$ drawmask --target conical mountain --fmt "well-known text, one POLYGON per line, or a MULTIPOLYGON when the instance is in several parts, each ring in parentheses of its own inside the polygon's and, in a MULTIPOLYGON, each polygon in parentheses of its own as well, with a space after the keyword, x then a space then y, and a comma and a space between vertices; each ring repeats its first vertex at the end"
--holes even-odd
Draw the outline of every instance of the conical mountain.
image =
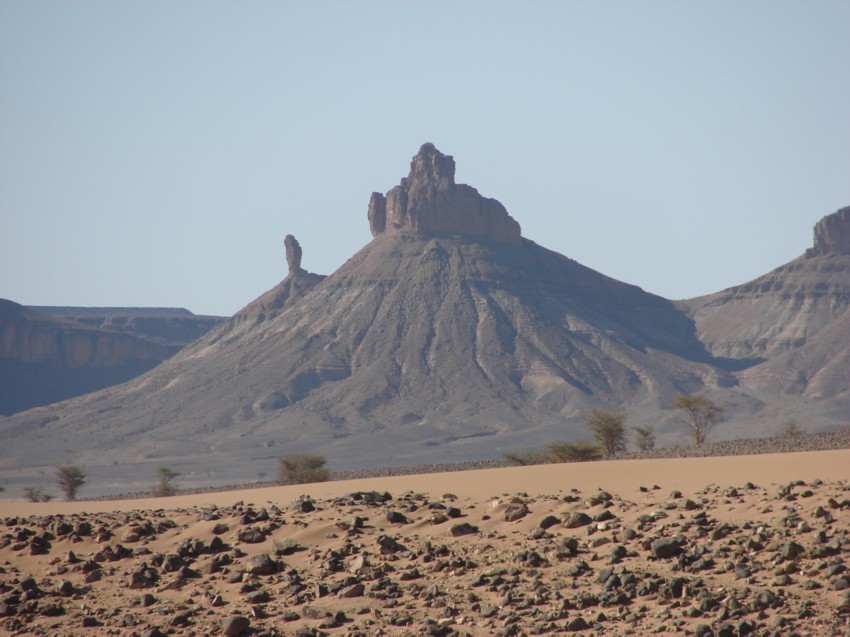
POLYGON ((33 457, 48 467, 63 461, 97 467, 108 477, 112 463, 120 463, 122 483, 150 481, 158 466, 169 465, 200 483, 249 480, 274 471, 278 454, 303 450, 324 454, 335 469, 451 461, 501 456, 506 450, 538 446, 550 440, 587 438, 584 419, 592 407, 626 407, 632 424, 655 425, 670 418, 669 405, 677 393, 709 392, 754 414, 763 403, 740 390, 735 369, 750 364, 709 338, 711 351, 699 340, 691 310, 703 321, 699 304, 683 307, 630 285, 616 281, 523 238, 518 224, 500 203, 455 180, 454 159, 426 143, 413 158, 408 176, 386 194, 372 193, 367 212, 373 240, 326 279, 302 270, 298 243, 287 238, 288 277, 278 286, 149 373, 119 387, 0 421, 0 434, 14 445, 19 466, 33 467, 33 457))

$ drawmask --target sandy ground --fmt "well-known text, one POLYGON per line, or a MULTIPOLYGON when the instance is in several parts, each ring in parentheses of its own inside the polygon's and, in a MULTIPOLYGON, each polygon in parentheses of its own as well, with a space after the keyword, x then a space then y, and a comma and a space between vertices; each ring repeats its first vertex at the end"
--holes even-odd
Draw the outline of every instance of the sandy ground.
POLYGON ((0 504, 0 633, 58 635, 428 635, 633 634, 762 635, 850 635, 850 450, 770 455, 564 464, 357 480, 139 500, 0 504))

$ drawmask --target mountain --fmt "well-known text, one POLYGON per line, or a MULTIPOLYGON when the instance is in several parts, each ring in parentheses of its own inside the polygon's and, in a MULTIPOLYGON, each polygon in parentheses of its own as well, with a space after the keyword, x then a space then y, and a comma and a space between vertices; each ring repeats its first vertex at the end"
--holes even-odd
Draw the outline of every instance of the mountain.
POLYGON ((215 325, 216 319, 206 318, 201 322, 187 311, 128 309, 86 308, 27 308, 11 301, 0 299, 0 414, 9 415, 35 406, 44 405, 126 381, 150 369, 174 354, 184 345, 215 325))
POLYGON ((682 306, 694 319, 698 337, 712 355, 739 361, 742 370, 738 377, 742 386, 759 394, 795 397, 815 402, 834 401, 826 410, 846 422, 850 417, 845 400, 850 398, 850 341, 850 206, 822 218, 814 228, 814 246, 796 259, 748 283, 710 295, 683 302, 682 306))
POLYGON ((73 461, 99 474, 99 489, 125 489, 151 482, 158 466, 170 466, 195 483, 251 480, 276 470, 276 456, 293 450, 323 453, 335 470, 498 457, 507 450, 538 446, 550 440, 587 438, 584 420, 590 408, 611 406, 627 408, 630 425, 655 425, 661 442, 684 442, 687 438, 668 407, 678 393, 706 393, 728 408, 732 417, 714 433, 722 438, 762 435, 778 428, 777 416, 814 413, 806 428, 827 427, 826 412, 810 410, 810 398, 756 385, 757 371, 781 353, 781 338, 769 346, 760 344, 764 337, 737 324, 734 314, 744 317, 752 304, 729 292, 727 324, 741 331, 730 340, 711 316, 725 304, 711 298, 675 303, 610 278, 522 237, 520 225, 497 200, 485 197, 469 185, 455 183, 455 160, 426 143, 412 159, 409 175, 386 193, 373 193, 366 211, 373 239, 329 277, 312 274, 300 268, 301 248, 292 236, 286 239, 288 275, 279 285, 148 373, 120 386, 1 420, 0 433, 15 449, 14 460, 2 460, 0 476, 73 461))

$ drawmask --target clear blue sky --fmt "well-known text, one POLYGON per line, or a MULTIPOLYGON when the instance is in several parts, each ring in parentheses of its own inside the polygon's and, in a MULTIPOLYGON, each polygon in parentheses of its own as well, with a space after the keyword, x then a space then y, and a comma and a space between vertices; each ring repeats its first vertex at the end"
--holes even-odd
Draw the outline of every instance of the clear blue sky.
POLYGON ((813 226, 821 217, 850 204, 850 2, 769 0, 694 2, 349 2, 0 0, 0 296, 29 305, 183 306, 199 314, 230 315, 284 278, 284 235, 292 232, 304 248, 304 268, 328 275, 371 239, 365 215, 370 193, 397 185, 421 143, 430 140, 457 162, 457 179, 502 202, 531 239, 604 273, 669 298, 694 297, 747 281, 801 254, 811 243, 813 226))

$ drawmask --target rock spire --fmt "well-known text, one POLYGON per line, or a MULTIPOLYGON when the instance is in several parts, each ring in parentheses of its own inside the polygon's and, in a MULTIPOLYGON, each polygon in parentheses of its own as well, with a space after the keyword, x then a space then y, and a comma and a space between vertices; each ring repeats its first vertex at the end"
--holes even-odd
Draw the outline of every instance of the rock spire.
POLYGON ((509 243, 518 243, 521 237, 520 226, 497 200, 481 196, 476 189, 468 185, 455 183, 455 163, 453 157, 442 153, 431 143, 425 143, 412 159, 409 175, 384 195, 378 192, 372 193, 368 209, 368 217, 373 238, 382 235, 398 236, 409 235, 429 236, 440 235, 460 235, 509 243))
POLYGON ((287 234, 284 240, 284 243, 286 251, 286 261, 289 269, 289 273, 293 274, 301 271, 302 250, 300 245, 293 235, 287 234))

